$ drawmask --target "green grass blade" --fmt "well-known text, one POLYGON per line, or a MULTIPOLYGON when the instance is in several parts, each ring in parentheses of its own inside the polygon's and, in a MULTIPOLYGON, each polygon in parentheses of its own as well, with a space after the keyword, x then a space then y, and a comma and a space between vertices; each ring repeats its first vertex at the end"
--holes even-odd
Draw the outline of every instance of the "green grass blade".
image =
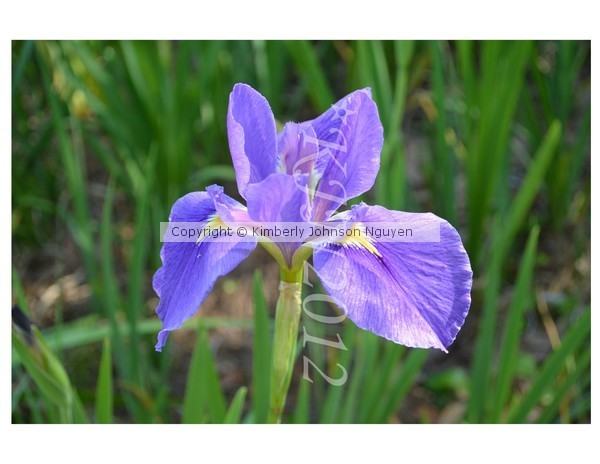
MULTIPOLYGON (((492 250, 484 290, 483 310, 475 344, 474 356, 472 361, 471 388, 467 411, 467 420, 472 423, 477 423, 483 421, 489 385, 489 379, 492 363, 494 342, 495 344, 496 325, 499 296, 501 286, 502 266, 504 256, 500 247, 496 245, 492 250)), ((502 227, 496 224, 491 242, 496 243, 502 236, 502 227)))
MULTIPOLYGON (((571 418, 573 422, 577 421, 581 421, 585 418, 589 417, 591 409, 591 396, 587 395, 586 397, 574 403, 572 407, 568 410, 570 420, 571 418)), ((589 384, 592 380, 588 378, 585 382, 589 384)))
POLYGON ((182 415, 182 423, 187 424, 197 424, 206 422, 205 417, 206 415, 204 405, 207 400, 205 397, 206 393, 204 389, 203 368, 202 364, 203 360, 203 349, 201 341, 201 333, 203 333, 203 329, 199 328, 196 344, 190 361, 185 393, 184 397, 182 415))
POLYGON ((49 348, 40 332, 35 326, 31 326, 32 334, 32 343, 28 344, 13 328, 12 340, 13 346, 19 354, 25 367, 47 401, 50 410, 56 407, 57 411, 56 422, 65 423, 86 423, 87 419, 76 392, 73 388, 68 375, 61 362, 49 348))
POLYGON ((455 212, 456 204, 454 190, 454 185, 456 177, 454 157, 446 142, 446 132, 448 127, 446 109, 446 100, 444 80, 443 46, 441 42, 436 41, 429 44, 433 58, 432 74, 433 96, 437 112, 437 117, 435 121, 435 165, 432 190, 437 203, 437 209, 449 223, 455 223, 455 212))
POLYGON ((213 423, 222 423, 225 417, 227 407, 224 394, 221 388, 219 377, 214 358, 208 342, 208 337, 205 331, 200 331, 200 340, 202 340, 203 352, 203 360, 202 364, 203 368, 201 375, 204 381, 207 394, 206 397, 208 404, 209 417, 213 423))
MULTIPOLYGON (((336 423, 342 403, 343 395, 347 392, 348 382, 344 384, 339 386, 329 385, 324 401, 321 407, 321 411, 320 423, 336 423)), ((338 353, 336 348, 336 355, 339 354, 339 358, 329 364, 336 367, 338 363, 345 368, 350 365, 351 359, 351 353, 353 350, 353 345, 351 344, 355 338, 356 326, 352 323, 346 322, 342 340, 347 349, 343 350, 338 353)))
POLYGON ((296 71, 302 79, 307 90, 310 98, 316 110, 322 112, 329 108, 336 100, 332 91, 328 83, 323 69, 319 63, 315 48, 308 40, 298 40, 296 41, 287 41, 286 45, 296 67, 296 71))
POLYGON ((572 388, 577 382, 581 382, 581 387, 584 388, 589 385, 590 378, 589 374, 591 357, 591 349, 587 348, 582 356, 577 361, 577 366, 574 372, 556 389, 552 391, 553 397, 551 403, 545 407, 541 415, 536 421, 536 423, 544 424, 553 421, 562 402, 572 388), (584 372, 588 372, 587 376, 583 376, 584 372))
MULTIPOLYGON (((476 96, 476 81, 474 57, 476 56, 473 49, 473 41, 461 40, 456 42, 457 52, 457 56, 458 66, 463 85, 463 90, 467 106, 467 112, 475 106, 476 96)), ((466 135, 469 139, 470 129, 470 125, 469 116, 467 113, 466 130, 466 135)))
POLYGON ((569 330, 562 341, 560 347, 553 352, 545 361, 538 375, 529 389, 521 401, 515 405, 508 418, 508 423, 522 423, 526 421, 531 410, 539 403, 542 396, 546 389, 553 384, 568 357, 577 351, 590 334, 591 326, 591 312, 589 308, 569 330))
POLYGON ((73 422, 76 424, 86 424, 90 422, 83 404, 76 390, 73 390, 73 422))
POLYGON ((151 188, 155 179, 154 174, 156 158, 156 150, 150 150, 146 165, 147 175, 136 185, 140 186, 134 192, 136 209, 134 227, 135 227, 131 245, 132 249, 128 272, 128 287, 125 310, 129 326, 130 344, 130 352, 129 361, 131 369, 131 377, 136 384, 144 385, 143 379, 147 377, 144 370, 140 366, 142 362, 139 346, 139 340, 138 322, 143 309, 145 271, 147 267, 148 239, 149 234, 141 233, 148 226, 151 201, 151 188))
POLYGON ((192 176, 192 181, 198 185, 209 185, 216 182, 235 182, 235 171, 231 165, 211 165, 205 167, 199 171, 196 176, 192 176))
MULTIPOLYGON (((318 299, 305 305, 302 317, 302 332, 312 337, 316 337, 320 339, 326 339, 329 333, 329 327, 325 324, 316 320, 309 316, 307 310, 319 314, 326 314, 328 309, 326 303, 318 299)), ((303 346, 308 349, 308 357, 313 363, 322 368, 330 367, 328 353, 328 347, 323 344, 317 343, 307 343, 303 346)), ((322 405, 325 400, 329 387, 329 383, 320 375, 316 375, 308 374, 313 381, 311 391, 316 404, 322 405)), ((320 282, 314 286, 312 291, 316 294, 322 294, 323 291, 320 282)), ((326 373, 328 369, 324 369, 326 373)), ((334 362, 333 366, 337 365, 334 362)))
POLYGON ((496 379, 491 418, 490 422, 494 423, 499 420, 502 409, 508 400, 518 357, 519 344, 524 324, 525 311, 531 301, 532 287, 531 283, 535 265, 537 245, 540 228, 537 226, 532 229, 527 242, 517 278, 514 292, 505 325, 505 330, 502 342, 500 346, 500 354, 498 375, 496 379))
POLYGON ((271 93, 272 86, 271 85, 271 77, 273 77, 269 71, 269 57, 267 53, 267 44, 265 40, 254 40, 251 44, 253 49, 254 67, 256 71, 257 79, 259 84, 258 88, 263 89, 263 94, 270 103, 272 107, 272 100, 273 96, 271 93))
POLYGON ((467 243, 471 260, 477 268, 478 264, 485 224, 491 209, 498 206, 493 204, 499 189, 506 189, 509 179, 503 179, 507 171, 503 169, 511 137, 511 130, 514 126, 517 105, 520 93, 524 83, 531 43, 526 41, 505 42, 495 41, 481 42, 481 70, 478 79, 480 85, 476 89, 476 97, 468 96, 466 100, 477 99, 479 103, 477 110, 479 115, 471 133, 471 138, 467 146, 467 185, 469 238, 467 243))
POLYGON ((101 358, 97 383, 96 394, 95 415, 96 423, 103 424, 109 424, 113 422, 113 399, 112 376, 112 360, 110 339, 106 338, 104 341, 102 354, 101 358))
POLYGON ((566 191, 562 191, 561 201, 563 204, 562 211, 564 216, 572 212, 569 208, 576 192, 579 180, 586 160, 589 160, 591 145, 590 133, 591 129, 591 106, 590 106, 578 131, 575 143, 571 153, 572 159, 570 160, 567 174, 566 191))
MULTIPOLYGON (((48 346, 53 350, 57 351, 84 346, 90 344, 101 342, 105 338, 111 335, 111 326, 104 320, 92 315, 71 323, 64 324, 61 329, 51 328, 44 330, 43 335, 47 341, 48 346)), ((246 330, 252 330, 252 321, 245 319, 235 319, 215 317, 205 317, 203 321, 203 327, 208 330, 218 328, 232 328, 246 330)), ((162 322, 157 319, 144 319, 137 324, 138 335, 155 335, 161 330, 162 322)), ((188 319, 181 328, 195 331, 199 329, 197 321, 188 319)), ((119 331, 124 338, 130 336, 130 328, 121 322, 119 331)), ((14 351, 12 363, 13 367, 21 362, 18 352, 14 351)))
POLYGON ((219 379, 213 356, 208 343, 208 338, 205 329, 200 327, 197 340, 190 364, 183 405, 182 422, 188 424, 205 422, 205 416, 207 412, 209 421, 213 423, 222 423, 226 413, 226 402, 219 383, 219 379))
POLYGON ((532 163, 528 170, 527 174, 518 192, 512 203, 503 225, 504 235, 500 245, 503 253, 507 253, 509 248, 520 229, 543 182, 545 174, 552 160, 557 147, 560 141, 561 131, 561 125, 559 121, 554 121, 548 130, 540 146, 534 155, 532 163))
POLYGON ((374 67, 371 58, 369 46, 369 41, 363 40, 357 40, 355 43, 355 58, 354 60, 356 68, 357 78, 357 86, 362 87, 373 87, 375 82, 374 67))
POLYGON ((365 419, 361 415, 361 408, 362 400, 366 395, 366 390, 370 381, 376 373, 376 366, 380 345, 380 339, 374 334, 370 332, 357 330, 354 345, 358 351, 357 357, 352 373, 348 387, 345 387, 347 392, 344 403, 341 409, 340 418, 340 423, 364 423, 365 419))
MULTIPOLYGON (((49 102, 52 121, 59 144, 59 153, 66 179, 66 186, 74 205, 74 226, 73 235, 79 246, 83 255, 89 280, 93 283, 96 276, 96 259, 94 255, 94 244, 92 230, 92 223, 85 180, 86 178, 83 157, 82 141, 81 137, 70 138, 64 121, 63 110, 51 82, 50 71, 42 64, 40 68, 45 91, 49 102)), ((77 130, 80 126, 73 121, 73 127, 77 130)))
POLYGON ((390 121, 393 110, 391 107, 394 101, 388 66, 385 54, 384 45, 381 41, 367 41, 369 48, 369 55, 372 59, 373 73, 375 80, 370 86, 374 88, 374 97, 378 104, 379 111, 383 120, 390 121))
POLYGON ((297 424, 308 424, 310 419, 310 389, 311 383, 303 379, 299 383, 299 387, 297 395, 296 403, 292 419, 292 423, 297 424))
POLYGON ((496 327, 498 300, 503 263, 511 245, 524 221, 534 199, 541 186, 546 170, 552 158, 560 136, 560 123, 555 122, 550 128, 543 142, 535 154, 532 165, 501 226, 496 227, 494 246, 488 270, 488 282, 485 288, 483 316, 477 339, 472 372, 471 394, 468 406, 468 418, 470 422, 479 422, 484 418, 487 401, 486 397, 489 390, 489 376, 492 363, 496 327))
MULTIPOLYGON (((114 225, 112 217, 112 212, 114 203, 115 187, 114 181, 110 180, 107 187, 102 213, 100 232, 101 266, 102 288, 101 293, 103 300, 103 305, 104 313, 111 322, 116 331, 114 336, 118 336, 116 318, 116 314, 119 310, 121 306, 120 296, 113 258, 113 241, 114 225)), ((116 346, 118 350, 124 347, 116 346)))
POLYGON ((406 396, 409 392, 428 357, 428 351, 421 349, 412 349, 405 358, 402 366, 396 379, 391 385, 384 398, 379 404, 372 416, 371 421, 374 423, 387 423, 390 417, 397 412, 406 396))
POLYGON ((41 362, 40 356, 36 354, 34 350, 26 344, 24 340, 13 332, 12 340, 12 344, 18 354, 25 368, 46 399, 58 407, 66 407, 68 403, 67 394, 63 384, 48 373, 41 362))
POLYGON ((415 47, 413 41, 394 41, 394 51, 396 70, 394 97, 391 119, 385 129, 387 145, 382 152, 382 166, 389 166, 388 172, 387 191, 380 193, 378 189, 376 193, 379 198, 387 197, 379 204, 385 204, 391 208, 405 210, 407 206, 406 202, 407 192, 406 166, 404 140, 402 133, 402 121, 404 114, 405 103, 407 98, 410 66, 415 47))
POLYGON ((13 267, 12 272, 12 279, 13 289, 16 301, 20 308, 26 315, 30 316, 30 312, 20 278, 15 267, 13 267))
POLYGON ((146 110, 152 119, 158 118, 161 113, 159 93, 160 92, 158 80, 163 75, 157 61, 156 49, 151 42, 125 40, 120 43, 120 47, 122 51, 125 64, 134 87, 141 101, 144 105, 146 110))
POLYGON ((19 45, 19 49, 20 55, 17 63, 14 69, 12 80, 12 95, 13 101, 17 93, 17 91, 22 81, 26 66, 31 57, 33 53, 34 47, 34 42, 30 40, 24 42, 19 45))
POLYGON ((275 41, 271 40, 266 42, 266 51, 270 88, 271 95, 268 99, 271 106, 275 114, 281 114, 282 106, 282 101, 286 100, 286 91, 288 83, 285 74, 280 71, 283 69, 287 69, 289 57, 285 49, 285 45, 283 41, 275 41))
POLYGON ((247 391, 247 387, 240 387, 236 393, 226 414, 224 420, 224 424, 236 424, 240 423, 247 391))
POLYGON ((262 278, 258 270, 254 275, 253 285, 254 301, 254 326, 252 370, 252 402, 254 414, 254 419, 256 423, 266 423, 269 411, 270 387, 271 353, 271 346, 270 323, 268 310, 263 290, 262 278))
MULTIPOLYGON (((115 182, 110 178, 107 188, 103 206, 100 228, 100 279, 96 294, 101 297, 103 312, 110 323, 111 333, 111 340, 116 352, 125 354, 115 359, 121 378, 130 383, 145 394, 144 387, 137 382, 135 372, 132 368, 132 358, 135 354, 124 355, 136 349, 129 349, 124 338, 122 326, 117 319, 122 308, 122 302, 115 270, 115 264, 113 260, 113 244, 114 226, 112 215, 114 204, 115 182)), ((132 394, 127 393, 124 398, 128 407, 135 416, 136 420, 143 421, 147 420, 145 410, 132 394)))
POLYGON ((377 370, 378 374, 378 378, 373 379, 373 387, 368 395, 363 400, 361 411, 361 417, 365 417, 365 422, 376 422, 375 415, 377 411, 377 406, 383 397, 385 399, 386 390, 389 386, 393 375, 400 363, 405 350, 403 346, 392 343, 385 343, 384 348, 384 355, 377 370))

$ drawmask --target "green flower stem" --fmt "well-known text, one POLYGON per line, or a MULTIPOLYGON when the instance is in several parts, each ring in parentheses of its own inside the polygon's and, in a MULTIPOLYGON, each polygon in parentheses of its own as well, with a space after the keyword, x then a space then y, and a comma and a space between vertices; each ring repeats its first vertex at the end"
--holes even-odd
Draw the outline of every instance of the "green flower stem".
POLYGON ((270 400, 269 423, 280 423, 293 370, 301 309, 302 268, 296 271, 282 270, 281 274, 280 293, 276 308, 275 327, 273 346, 272 365, 270 387, 270 400))

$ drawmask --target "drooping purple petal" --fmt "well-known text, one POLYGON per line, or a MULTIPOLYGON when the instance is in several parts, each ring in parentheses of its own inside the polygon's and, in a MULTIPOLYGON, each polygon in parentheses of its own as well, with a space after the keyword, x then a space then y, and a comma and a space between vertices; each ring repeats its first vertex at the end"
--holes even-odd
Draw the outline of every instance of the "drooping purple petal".
MULTIPOLYGON (((158 336, 157 351, 161 351, 167 339, 169 332, 178 328, 195 313, 213 287, 217 279, 233 270, 256 246, 256 242, 226 242, 204 239, 196 243, 192 242, 177 243, 169 242, 164 243, 161 251, 162 267, 158 269, 153 278, 153 287, 160 299, 156 312, 163 324, 162 329, 158 336)), ((206 192, 192 192, 179 199, 173 207, 168 221, 175 222, 197 222, 206 225, 218 218, 212 195, 206 192)), ((242 207, 239 203, 221 193, 221 200, 232 207, 242 207)))
POLYGON ((356 325, 393 341, 407 346, 424 348, 435 347, 444 351, 454 340, 464 321, 469 309, 472 273, 468 257, 463 247, 459 234, 448 222, 430 213, 407 213, 388 210, 383 207, 360 205, 353 208, 347 216, 362 223, 385 222, 411 223, 417 221, 429 221, 440 225, 440 241, 427 243, 405 242, 372 242, 369 247, 354 243, 345 245, 333 244, 317 246, 314 251, 314 266, 326 290, 356 325))
MULTIPOLYGON (((248 214, 252 220, 262 223, 291 222, 305 222, 310 218, 311 214, 307 185, 308 178, 307 174, 293 176, 281 173, 274 173, 259 183, 250 185, 246 192, 246 196, 248 204, 248 214)), ((301 244, 288 242, 277 244, 282 251, 289 266, 294 252, 301 244)))
POLYGON ((372 99, 370 89, 364 89, 353 92, 335 104, 330 109, 314 120, 303 124, 309 124, 314 130, 318 140, 319 152, 316 169, 321 178, 315 194, 313 212, 315 221, 326 220, 337 208, 348 200, 368 191, 374 184, 380 165, 380 155, 383 144, 383 129, 375 102, 372 99))
POLYGON ((274 116, 266 99, 259 93, 251 87, 245 84, 236 84, 230 96, 227 122, 229 145, 236 174, 238 189, 241 195, 245 197, 246 188, 250 184, 262 181, 270 174, 276 172, 277 158, 277 137, 274 116))

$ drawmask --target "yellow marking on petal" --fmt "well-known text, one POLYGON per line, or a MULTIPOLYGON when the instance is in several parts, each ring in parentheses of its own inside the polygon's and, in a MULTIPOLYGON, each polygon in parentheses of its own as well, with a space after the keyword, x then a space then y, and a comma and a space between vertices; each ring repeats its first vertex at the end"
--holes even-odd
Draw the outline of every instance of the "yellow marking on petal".
MULTIPOLYGON (((207 228, 209 230, 217 229, 221 227, 222 227, 226 228, 227 226, 215 212, 215 214, 211 216, 213 217, 209 216, 210 217, 203 228, 207 228)), ((198 243, 208 236, 206 233, 205 235, 201 235, 196 241, 196 243, 198 243)))
POLYGON ((338 242, 340 244, 344 246, 354 246, 358 248, 364 248, 372 254, 379 258, 383 257, 382 256, 373 244, 363 228, 361 228, 359 223, 358 223, 353 225, 353 226, 349 233, 338 242))

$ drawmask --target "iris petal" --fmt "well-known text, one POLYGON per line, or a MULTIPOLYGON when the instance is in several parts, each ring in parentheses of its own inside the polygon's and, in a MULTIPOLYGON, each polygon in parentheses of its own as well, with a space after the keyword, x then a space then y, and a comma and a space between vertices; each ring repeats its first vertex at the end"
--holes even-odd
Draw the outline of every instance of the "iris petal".
POLYGON ((370 89, 363 89, 352 93, 339 101, 315 120, 308 122, 315 132, 319 147, 319 154, 315 168, 321 178, 315 194, 313 212, 315 221, 325 220, 343 204, 348 200, 368 191, 374 184, 380 165, 380 155, 383 144, 383 129, 375 102, 372 99, 370 89))
POLYGON ((311 174, 318 155, 318 143, 315 131, 310 125, 302 125, 288 121, 283 130, 278 136, 278 149, 279 171, 285 173, 290 174, 311 174))
POLYGON ((206 190, 213 199, 217 215, 225 223, 238 223, 249 222, 250 220, 246 207, 224 193, 223 187, 216 185, 211 185, 206 188, 206 190))
POLYGON ((230 96, 227 122, 229 145, 236 174, 238 189, 241 195, 245 196, 246 187, 250 184, 262 181, 270 174, 276 172, 277 158, 277 137, 274 116, 266 99, 259 93, 251 87, 245 84, 236 84, 230 96))
POLYGON ((472 274, 469 260, 457 231, 447 222, 430 213, 407 213, 388 210, 382 207, 361 205, 352 209, 349 215, 353 221, 409 223, 415 221, 427 221, 440 226, 440 242, 372 242, 369 247, 356 243, 343 245, 339 244, 320 245, 314 249, 314 266, 326 290, 356 325, 393 341, 407 346, 423 348, 433 347, 445 351, 454 340, 464 321, 469 309, 472 274))
MULTIPOLYGON (((160 299, 156 312, 163 324, 162 329, 158 335, 157 351, 161 351, 166 342, 169 332, 178 328, 197 311, 219 277, 227 274, 249 255, 256 246, 256 242, 233 242, 211 241, 206 239, 195 243, 191 242, 179 243, 168 242, 164 243, 161 251, 162 267, 158 269, 153 278, 153 287, 160 299)), ((206 225, 219 220, 213 196, 206 192, 192 192, 179 199, 174 205, 169 218, 170 222, 197 222, 206 225)), ((221 193, 221 207, 244 208, 239 203, 221 193)))
MULTIPOLYGON (((248 214, 252 220, 263 223, 286 222, 306 222, 311 214, 307 188, 308 174, 302 174, 293 176, 281 173, 271 175, 262 182, 250 185, 247 190, 248 214)), ((300 243, 283 242, 277 244, 281 250, 289 267, 294 252, 300 245, 300 243)))
POLYGON ((259 183, 251 185, 247 192, 248 212, 251 219, 264 222, 299 222, 306 221, 309 216, 308 207, 309 209, 308 192, 306 187, 307 175, 299 175, 293 176, 280 173, 276 173, 259 183))

